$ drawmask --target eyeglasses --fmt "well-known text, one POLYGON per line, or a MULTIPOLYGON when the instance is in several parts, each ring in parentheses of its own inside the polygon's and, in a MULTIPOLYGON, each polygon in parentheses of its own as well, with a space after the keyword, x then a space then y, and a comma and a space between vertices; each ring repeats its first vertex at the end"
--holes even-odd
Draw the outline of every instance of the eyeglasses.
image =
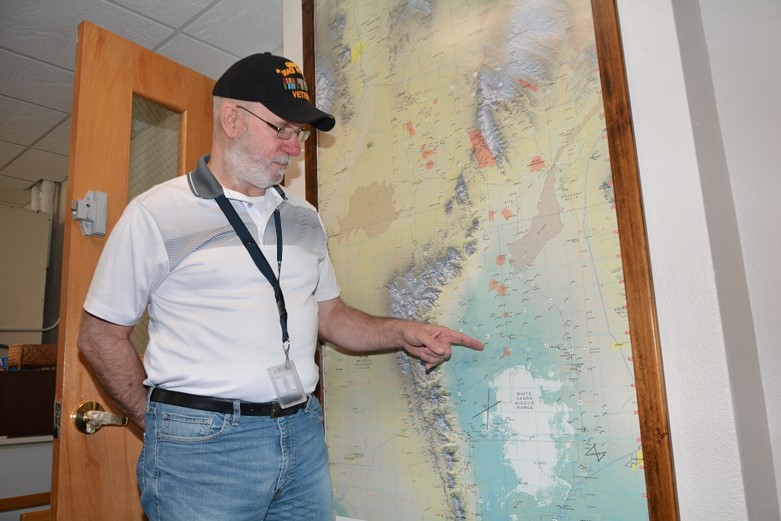
POLYGON ((283 140, 288 140, 296 136, 298 141, 302 144, 307 140, 310 135, 310 131, 305 129, 297 129, 290 127, 279 127, 265 120, 248 109, 239 105, 235 105, 239 108, 247 112, 268 125, 272 129, 276 131, 276 136, 283 140))

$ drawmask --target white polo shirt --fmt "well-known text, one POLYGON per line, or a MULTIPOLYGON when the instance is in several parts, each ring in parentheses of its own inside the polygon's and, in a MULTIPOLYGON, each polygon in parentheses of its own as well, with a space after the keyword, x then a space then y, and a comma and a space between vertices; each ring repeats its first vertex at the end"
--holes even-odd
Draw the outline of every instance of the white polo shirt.
MULTIPOLYGON (((143 358, 148 384, 186 393, 266 403, 276 398, 266 369, 285 362, 279 316, 272 286, 257 268, 214 198, 224 191, 207 167, 208 156, 203 156, 194 172, 158 185, 131 201, 106 242, 84 305, 86 311, 109 322, 126 326, 136 324, 148 307, 150 340, 143 358)), ((318 302, 338 297, 340 293, 327 250, 326 234, 318 213, 309 203, 271 188, 257 199, 225 189, 226 194, 277 275, 276 244, 273 211, 279 206, 283 240, 283 256, 280 281, 287 308, 291 358, 295 363, 306 391, 312 393, 318 381, 318 369, 314 359, 318 327, 318 302)))

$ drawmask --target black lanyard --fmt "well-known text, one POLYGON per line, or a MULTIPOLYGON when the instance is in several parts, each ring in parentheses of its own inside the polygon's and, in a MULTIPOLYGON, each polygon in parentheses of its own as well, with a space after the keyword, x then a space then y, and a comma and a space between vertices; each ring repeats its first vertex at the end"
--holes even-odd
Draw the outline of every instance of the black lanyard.
MULTIPOLYGON (((287 324, 287 313, 283 295, 279 281, 262 252, 233 207, 223 193, 215 198, 223 213, 224 213, 260 271, 273 287, 282 330, 283 348, 287 357, 289 349, 289 338, 287 324)), ((276 232, 278 273, 281 275, 282 249, 283 244, 280 213, 277 207, 273 214, 276 232)))

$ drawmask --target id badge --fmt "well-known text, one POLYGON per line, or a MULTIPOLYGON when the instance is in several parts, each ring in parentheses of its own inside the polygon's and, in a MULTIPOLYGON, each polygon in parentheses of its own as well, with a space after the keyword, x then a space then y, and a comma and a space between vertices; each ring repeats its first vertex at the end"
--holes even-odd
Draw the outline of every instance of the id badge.
POLYGON ((286 408, 298 404, 302 403, 307 400, 301 381, 296 369, 293 361, 290 360, 285 363, 269 368, 268 372, 279 403, 282 408, 286 408))

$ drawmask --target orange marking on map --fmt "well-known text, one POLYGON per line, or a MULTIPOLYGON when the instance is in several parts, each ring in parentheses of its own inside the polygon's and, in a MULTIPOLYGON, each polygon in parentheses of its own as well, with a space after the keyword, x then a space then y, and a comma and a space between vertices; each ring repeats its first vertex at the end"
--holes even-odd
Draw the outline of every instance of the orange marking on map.
POLYGON ((477 160, 478 166, 482 168, 494 166, 496 162, 490 151, 482 133, 479 129, 473 129, 468 132, 469 137, 477 160))
POLYGON ((425 144, 421 146, 421 157, 424 159, 434 154, 434 150, 429 150, 427 149, 425 144))
POLYGON ((501 254, 496 257, 496 264, 500 266, 504 265, 506 261, 506 256, 502 254, 501 254))
POLYGON ((405 126, 406 126, 409 136, 412 137, 416 134, 413 123, 411 121, 407 121, 405 126))
POLYGON ((504 347, 502 357, 509 357, 511 354, 511 348, 509 347, 504 347))
POLYGON ((531 84, 531 83, 521 79, 519 82, 523 88, 529 88, 536 92, 539 88, 535 85, 531 84))
POLYGON ((426 162, 425 167, 426 169, 430 170, 434 168, 435 162, 432 160, 430 160, 426 162))
POLYGON ((494 210, 489 210, 488 215, 489 222, 493 222, 495 214, 494 210))
POLYGON ((530 172, 534 172, 545 168, 546 164, 544 160, 541 156, 538 155, 533 157, 529 165, 530 168, 530 172))
POLYGON ((494 279, 491 279, 488 284, 490 290, 495 291, 500 296, 506 295, 507 289, 505 285, 500 283, 494 279))
POLYGON ((513 215, 512 211, 508 208, 504 208, 502 211, 502 214, 505 219, 508 220, 512 217, 513 217, 513 215))

